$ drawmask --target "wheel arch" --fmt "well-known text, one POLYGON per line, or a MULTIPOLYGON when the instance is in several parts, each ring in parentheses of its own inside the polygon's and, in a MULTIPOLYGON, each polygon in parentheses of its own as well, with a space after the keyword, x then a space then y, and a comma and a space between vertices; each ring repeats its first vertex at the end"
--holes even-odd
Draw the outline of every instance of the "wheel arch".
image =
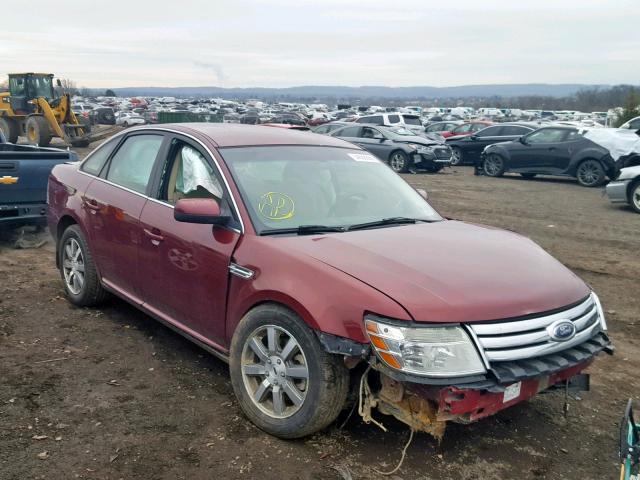
POLYGON ((77 225, 80 229, 88 242, 88 234, 82 225, 82 223, 74 216, 67 212, 62 215, 56 224, 55 232, 50 232, 54 237, 55 242, 56 246, 56 252, 55 256, 56 262, 56 267, 59 268, 60 266, 60 258, 58 249, 58 245, 61 238, 63 234, 69 227, 73 225, 77 225))

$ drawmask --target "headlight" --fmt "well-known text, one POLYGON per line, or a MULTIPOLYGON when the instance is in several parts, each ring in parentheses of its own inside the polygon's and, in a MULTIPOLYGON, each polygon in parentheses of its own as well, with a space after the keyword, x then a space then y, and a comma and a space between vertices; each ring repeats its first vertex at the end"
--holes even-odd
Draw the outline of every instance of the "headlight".
POLYGON ((433 153, 431 148, 423 146, 418 146, 417 151, 417 153, 422 154, 431 154, 433 153))
POLYGON ((378 317, 366 316, 365 323, 367 332, 376 353, 389 367, 409 373, 426 376, 443 377, 452 377, 479 374, 486 372, 482 361, 472 341, 463 328, 458 326, 436 327, 400 327, 386 323, 378 317))
POLYGON ((603 331, 607 331, 607 326, 603 308, 598 297, 595 293, 596 292, 592 292, 593 297, 596 304, 597 312, 600 320, 600 324, 603 330, 603 331))

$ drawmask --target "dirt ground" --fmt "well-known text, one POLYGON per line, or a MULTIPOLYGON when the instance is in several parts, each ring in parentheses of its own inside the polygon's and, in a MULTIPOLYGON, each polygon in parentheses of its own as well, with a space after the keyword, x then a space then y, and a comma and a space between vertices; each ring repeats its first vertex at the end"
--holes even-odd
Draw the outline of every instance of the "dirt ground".
MULTIPOLYGON (((52 242, 36 249, 14 249, 7 233, 0 248, 0 479, 200 479, 223 478, 299 479, 383 478, 374 469, 390 470, 399 460, 409 429, 388 417, 378 417, 390 430, 385 434, 373 425, 364 425, 355 414, 340 428, 346 415, 324 432, 303 440, 283 441, 264 434, 245 419, 233 396, 225 364, 117 298, 99 309, 78 309, 64 299, 61 281, 55 268, 52 242)), ((444 216, 511 229, 533 238, 596 289, 604 305, 617 354, 612 357, 602 354, 591 369, 591 390, 572 400, 568 418, 563 418, 561 394, 546 394, 470 426, 450 425, 441 444, 425 434, 418 434, 408 450, 404 465, 391 479, 613 479, 618 477, 617 454, 618 423, 627 399, 640 396, 640 358, 638 354, 640 298, 639 274, 640 217, 627 209, 611 206, 598 189, 584 189, 569 181, 553 179, 524 180, 512 175, 499 179, 474 177, 468 166, 433 175, 406 175, 408 182, 428 190, 431 201, 444 216)), ((518 265, 496 265, 496 270, 514 268, 518 265)))

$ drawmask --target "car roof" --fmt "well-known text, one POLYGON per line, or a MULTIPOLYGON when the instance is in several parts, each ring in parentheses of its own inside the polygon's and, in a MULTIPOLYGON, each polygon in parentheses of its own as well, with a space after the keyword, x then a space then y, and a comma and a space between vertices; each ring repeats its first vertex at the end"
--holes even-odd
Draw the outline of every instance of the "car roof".
POLYGON ((347 148, 358 148, 350 143, 331 137, 310 132, 287 128, 265 128, 260 125, 251 125, 220 123, 181 123, 179 124, 164 124, 151 127, 157 129, 165 128, 189 134, 195 131, 207 137, 218 147, 235 147, 273 145, 292 145, 325 146, 347 148))

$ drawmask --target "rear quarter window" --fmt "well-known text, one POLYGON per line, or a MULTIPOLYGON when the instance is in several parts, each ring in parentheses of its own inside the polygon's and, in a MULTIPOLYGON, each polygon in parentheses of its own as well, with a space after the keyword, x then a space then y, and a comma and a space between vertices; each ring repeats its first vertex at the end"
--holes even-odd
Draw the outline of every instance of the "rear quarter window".
POLYGON ((94 175, 99 175, 106 162, 117 145, 120 139, 119 137, 108 141, 91 154, 81 166, 81 171, 94 175))

